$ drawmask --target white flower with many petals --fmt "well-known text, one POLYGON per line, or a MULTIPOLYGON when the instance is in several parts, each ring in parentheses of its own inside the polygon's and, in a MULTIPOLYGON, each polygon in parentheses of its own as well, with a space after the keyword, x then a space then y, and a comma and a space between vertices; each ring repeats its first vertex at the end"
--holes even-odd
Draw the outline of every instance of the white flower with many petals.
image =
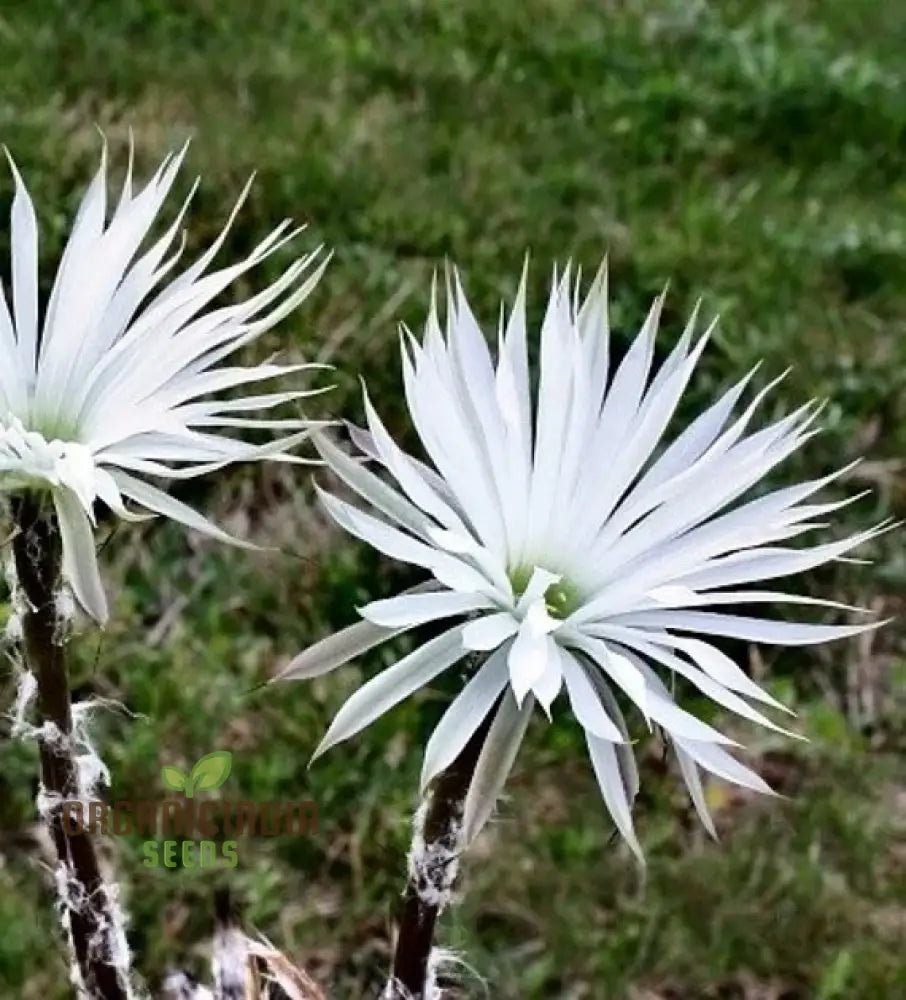
POLYGON ((815 522, 847 502, 810 502, 833 475, 738 501, 811 436, 818 407, 810 404, 756 432, 747 430, 770 385, 734 420, 731 415, 752 374, 742 379, 665 446, 664 435, 711 331, 694 340, 694 315, 677 345, 652 377, 654 342, 663 298, 656 299, 643 327, 618 365, 610 362, 605 273, 602 269, 581 306, 568 274, 554 283, 540 335, 539 382, 532 393, 526 342, 524 279, 507 325, 501 324, 496 365, 458 282, 448 297, 445 335, 432 306, 422 344, 405 332, 402 362, 407 407, 430 464, 406 454, 395 444, 365 395, 368 430, 352 430, 356 445, 395 479, 396 489, 320 435, 316 444, 331 469, 373 509, 369 513, 326 493, 321 495, 328 511, 342 527, 390 557, 424 568, 433 576, 425 587, 363 607, 364 621, 305 650, 280 676, 287 679, 322 674, 396 634, 442 618, 465 618, 360 687, 338 712, 318 752, 356 733, 386 710, 474 651, 485 658, 440 721, 426 748, 422 787, 454 761, 491 712, 495 712, 465 804, 465 834, 470 840, 486 820, 509 771, 536 701, 547 714, 562 691, 582 728, 602 794, 619 831, 640 855, 630 813, 639 778, 618 696, 661 729, 672 745, 693 801, 710 830, 699 770, 766 792, 765 783, 726 751, 735 742, 676 704, 663 677, 681 677, 719 705, 761 725, 779 728, 751 703, 783 708, 711 641, 712 636, 786 645, 812 644, 853 634, 874 625, 841 626, 773 621, 726 612, 725 606, 779 602, 839 607, 833 602, 743 586, 798 573, 841 556, 882 529, 810 547, 788 547, 781 543, 819 526, 815 522))
POLYGON ((149 242, 147 237, 170 191, 186 151, 168 156, 145 188, 133 191, 131 163, 116 205, 108 212, 105 150, 99 170, 83 198, 41 319, 38 301, 38 229, 33 203, 11 159, 16 188, 11 215, 12 313, 0 288, 0 491, 11 493, 28 488, 51 492, 63 539, 64 573, 80 603, 99 621, 106 619, 106 603, 98 572, 92 530, 94 501, 100 500, 125 519, 138 516, 124 508, 124 500, 135 501, 147 516, 159 513, 227 541, 232 538, 144 477, 190 478, 238 461, 261 459, 293 460, 287 451, 309 434, 309 423, 294 419, 256 419, 245 415, 311 394, 297 390, 217 399, 215 393, 311 367, 303 365, 226 366, 219 364, 289 314, 312 291, 327 261, 316 264, 319 250, 293 262, 273 284, 244 302, 208 308, 233 282, 297 235, 286 220, 241 262, 209 272, 248 190, 247 185, 221 234, 207 250, 177 277, 170 279, 184 248, 178 238, 193 191, 161 236, 149 242), (283 433, 265 445, 248 443, 225 434, 224 430, 263 428, 283 433))

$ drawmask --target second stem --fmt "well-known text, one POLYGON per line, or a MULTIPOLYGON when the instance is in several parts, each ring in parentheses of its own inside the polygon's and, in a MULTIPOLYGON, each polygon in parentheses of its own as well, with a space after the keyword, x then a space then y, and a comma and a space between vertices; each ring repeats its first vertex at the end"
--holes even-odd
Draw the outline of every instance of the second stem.
POLYGON ((87 831, 68 832, 63 826, 62 802, 82 798, 74 747, 74 734, 65 641, 58 608, 62 563, 62 539, 53 510, 38 496, 27 494, 18 498, 13 511, 19 529, 12 543, 17 579, 26 599, 23 617, 23 641, 26 664, 36 678, 40 727, 39 744, 42 783, 49 808, 47 820, 60 865, 63 916, 67 924, 81 981, 92 1000, 128 1000, 129 992, 124 980, 128 973, 112 965, 109 954, 117 924, 112 905, 101 875, 94 845, 87 831))

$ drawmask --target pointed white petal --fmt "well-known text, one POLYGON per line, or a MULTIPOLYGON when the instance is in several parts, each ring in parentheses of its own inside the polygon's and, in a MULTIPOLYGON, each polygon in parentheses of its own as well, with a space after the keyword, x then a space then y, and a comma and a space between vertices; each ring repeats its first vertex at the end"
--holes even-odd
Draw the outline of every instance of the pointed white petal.
MULTIPOLYGON (((271 682, 313 678, 332 671, 391 638, 405 632, 405 628, 388 628, 376 625, 368 621, 360 621, 309 646, 273 677, 271 682)), ((416 586, 403 593, 408 594, 428 593, 437 588, 433 580, 416 586)))
POLYGON ((506 690, 480 753, 465 801, 463 815, 463 846, 468 847, 478 835, 490 817, 512 768, 530 718, 533 706, 533 697, 527 696, 520 709, 511 692, 506 690))
POLYGON ((781 645, 810 645, 852 636, 880 627, 884 623, 879 621, 854 626, 838 626, 771 621, 741 616, 692 611, 646 611, 616 616, 614 620, 625 625, 648 626, 696 632, 701 634, 723 636, 747 641, 781 645))
POLYGON ((648 692, 644 677, 630 658, 624 655, 612 646, 597 639, 580 634, 569 634, 563 638, 567 644, 575 647, 588 655, 638 707, 647 720, 649 716, 648 692))
POLYGON ((15 193, 11 214, 12 297, 21 367, 26 378, 34 377, 38 328, 38 232, 34 206, 18 170, 8 152, 7 157, 15 180, 15 193))
POLYGON ((563 684, 563 671, 560 653, 556 643, 548 637, 546 641, 547 653, 543 672, 533 685, 532 692, 547 716, 551 720, 551 706, 559 694, 563 684))
POLYGON ((610 741, 600 739, 586 730, 586 740, 593 767, 603 798, 616 827, 639 861, 644 865, 644 856, 633 826, 630 793, 625 784, 614 746, 610 741))
POLYGON ((384 600, 374 601, 360 609, 360 614, 374 624, 391 628, 407 628, 444 618, 493 607, 484 595, 443 591, 445 592, 416 595, 404 595, 384 600))
POLYGON ((776 794, 755 772, 740 763, 728 753, 712 743, 708 742, 703 743, 674 735, 674 741, 678 747, 685 751, 694 761, 706 770, 727 781, 764 794, 772 795, 776 794))
POLYGON ((63 553, 63 573, 80 605, 101 625, 106 623, 108 615, 107 604, 99 572, 93 534, 88 516, 75 494, 68 490, 54 490, 53 498, 62 537, 63 553))
POLYGON ((636 651, 656 662, 660 663, 689 680, 707 697, 716 703, 750 721, 793 738, 801 738, 795 733, 784 729, 756 710, 743 699, 711 678, 708 674, 655 644, 637 638, 630 641, 636 651))
POLYGON ((788 713, 793 712, 767 693, 738 666, 731 658, 715 647, 694 637, 670 637, 671 645, 687 654, 700 668, 725 687, 788 713))
POLYGON ((202 515, 187 505, 161 490, 118 469, 113 469, 111 475, 123 495, 135 501, 154 513, 160 514, 219 541, 249 549, 258 549, 253 543, 237 538, 219 528, 202 515))
POLYGON ((393 629, 377 626, 367 621, 360 621, 309 646, 273 677, 271 682, 313 678, 329 672, 404 631, 402 628, 393 629))
POLYGON ((634 799, 640 788, 640 777, 628 728, 623 714, 610 685, 591 664, 582 663, 583 667, 592 683, 597 695, 609 716, 613 721, 622 737, 622 743, 614 743, 624 784, 628 791, 630 799, 634 799))
POLYGON ((603 706, 596 690, 585 670, 570 652, 560 649, 563 674, 571 707, 576 718, 586 731, 599 738, 616 743, 624 743, 624 736, 612 720, 603 706))
POLYGON ((548 637, 536 634, 523 622, 508 653, 508 664, 512 689, 518 705, 522 704, 524 698, 543 674, 550 653, 548 637))
POLYGON ((483 651, 495 649, 503 642, 515 634, 519 628, 519 622, 507 611, 484 616, 468 623, 465 627, 463 633, 463 642, 466 649, 477 651, 483 651))
POLYGON ((548 589, 551 585, 559 583, 562 579, 562 575, 550 572, 542 567, 535 566, 525 590, 518 600, 517 610, 521 612, 544 597, 548 589))
POLYGON ((314 434, 312 440, 318 452, 331 469, 349 486, 377 509, 414 533, 424 534, 430 523, 429 519, 416 507, 390 487, 361 463, 347 455, 323 434, 314 434))
POLYGON ((478 591, 493 590, 492 584, 480 573, 460 560, 407 535, 382 521, 328 494, 316 485, 315 489, 322 503, 336 522, 351 534, 362 539, 386 555, 431 570, 439 581, 451 590, 472 593, 478 591))
POLYGON ((462 645, 462 626, 457 626, 425 644, 376 676, 356 691, 341 707, 313 756, 313 760, 335 745, 353 736, 391 708, 462 658, 466 653, 462 645))
POLYGON ((508 683, 508 674, 505 649, 499 649, 493 653, 474 675, 450 705, 433 732, 426 746, 420 784, 422 794, 430 782, 457 758, 494 705, 508 683))
POLYGON ((718 840, 717 833, 707 803, 698 768, 694 760, 682 747, 677 741, 671 740, 677 759, 683 779, 689 793, 691 800, 702 823, 712 838, 718 840))
POLYGON ((651 717, 673 737, 691 740, 702 743, 738 746, 738 743, 676 705, 672 697, 654 671, 636 654, 626 650, 626 656, 636 667, 643 676, 647 686, 651 717))
POLYGON ((681 606, 687 604, 695 604, 698 596, 696 592, 687 587, 676 585, 665 585, 650 590, 645 596, 658 603, 674 606, 681 606))

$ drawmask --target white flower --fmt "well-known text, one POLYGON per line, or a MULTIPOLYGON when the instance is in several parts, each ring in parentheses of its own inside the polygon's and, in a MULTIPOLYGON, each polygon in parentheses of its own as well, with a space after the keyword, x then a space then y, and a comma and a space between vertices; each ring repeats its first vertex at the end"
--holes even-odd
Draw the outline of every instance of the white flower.
POLYGON ((117 204, 107 212, 106 148, 99 169, 83 198, 54 280, 42 321, 38 305, 38 231, 33 203, 11 159, 16 188, 11 215, 12 315, 0 287, 0 490, 47 489, 52 495, 63 538, 64 573, 81 605, 103 623, 107 607, 99 576, 91 527, 95 500, 100 499, 120 516, 132 519, 160 513, 220 539, 233 540, 193 510, 142 477, 190 478, 238 461, 261 459, 293 460, 287 451, 310 433, 308 422, 291 419, 255 420, 244 415, 311 394, 305 391, 276 392, 217 400, 213 394, 304 369, 307 365, 220 366, 220 362, 273 326, 310 294, 327 261, 314 267, 319 250, 292 263, 272 285, 243 303, 208 308, 230 284, 296 236, 286 220, 241 262, 206 274, 249 190, 247 185, 221 234, 199 258, 174 279, 166 281, 181 257, 184 241, 177 240, 195 187, 163 234, 149 244, 146 239, 174 182, 186 150, 167 157, 146 187, 133 192, 131 163, 117 204), (284 435, 264 445, 247 443, 221 433, 225 428, 280 430, 284 435), (124 509, 124 500, 133 500, 148 513, 139 516, 124 509))
POLYGON ((318 752, 351 736, 473 650, 489 654, 445 713, 426 748, 422 786, 451 763, 493 709, 495 713, 466 802, 464 824, 469 840, 484 824, 507 776, 536 700, 548 714, 562 689, 584 732, 597 780, 617 828, 640 856, 630 811, 639 780, 617 692, 670 740, 696 809, 711 831, 698 768, 759 791, 769 791, 763 781, 724 750, 735 742, 678 706, 659 674, 679 676, 724 708, 777 730, 750 702, 782 708, 709 640, 712 635, 792 646, 848 636, 874 625, 838 626, 771 621, 721 611, 721 606, 781 602, 839 607, 833 602, 739 586, 801 572, 839 557, 882 529, 806 548, 774 544, 799 535, 846 502, 807 502, 833 475, 736 502, 812 435, 817 408, 810 404, 754 433, 746 430, 769 385, 734 421, 730 414, 752 376, 748 374, 663 448, 660 444, 711 330, 693 342, 694 314, 673 352, 650 378, 662 297, 655 300, 644 326, 619 364, 610 364, 605 273, 602 269, 580 308, 568 273, 554 283, 541 331, 538 390, 532 393, 526 345, 524 278, 505 330, 501 321, 496 366, 459 284, 448 294, 446 335, 442 334, 433 304, 422 344, 405 331, 402 358, 406 402, 430 466, 397 448, 365 395, 368 431, 353 429, 355 444, 390 473, 397 490, 320 435, 316 446, 332 470, 375 510, 369 514, 325 492, 322 502, 338 524, 385 554, 426 569, 433 577, 427 587, 365 606, 362 622, 303 651, 280 678, 310 677, 326 672, 399 632, 446 617, 467 617, 362 686, 338 712, 318 752))

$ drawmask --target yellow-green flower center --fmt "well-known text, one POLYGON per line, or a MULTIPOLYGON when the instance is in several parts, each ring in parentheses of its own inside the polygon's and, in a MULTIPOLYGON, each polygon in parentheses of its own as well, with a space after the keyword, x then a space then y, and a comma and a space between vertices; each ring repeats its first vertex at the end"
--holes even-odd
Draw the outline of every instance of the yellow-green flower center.
POLYGON ((564 619, 577 610, 581 602, 577 588, 565 580, 551 585, 546 592, 545 601, 548 612, 555 618, 564 619))
MULTIPOLYGON (((565 619, 581 605, 581 599, 578 589, 565 579, 559 582, 551 584, 547 589, 544 597, 547 610, 550 615, 559 619, 565 619)), ((517 601, 523 595, 532 577, 535 567, 531 566, 519 566, 510 571, 509 578, 517 601)))

